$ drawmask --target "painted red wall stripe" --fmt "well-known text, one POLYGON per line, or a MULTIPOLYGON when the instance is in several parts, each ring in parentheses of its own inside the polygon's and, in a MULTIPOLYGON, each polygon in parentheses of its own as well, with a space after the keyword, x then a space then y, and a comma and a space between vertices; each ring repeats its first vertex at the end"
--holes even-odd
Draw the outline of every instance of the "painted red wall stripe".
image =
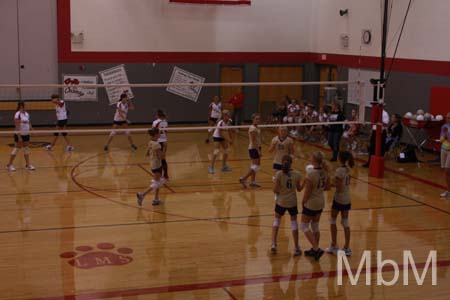
POLYGON ((210 4, 229 5, 251 5, 251 1, 246 1, 226 0, 169 0, 169 2, 182 3, 201 4, 210 4))
MULTIPOLYGON (((302 63, 309 62, 358 68, 377 69, 380 62, 379 57, 335 54, 327 54, 327 60, 321 60, 321 55, 326 53, 292 52, 75 52, 71 51, 71 37, 70 0, 58 0, 58 57, 60 63, 167 63, 302 63)), ((450 76, 450 62, 429 60, 407 59, 397 58, 393 66, 393 70, 398 71, 416 73, 433 74, 443 76, 450 76)), ((386 63, 390 66, 390 58, 386 63)))

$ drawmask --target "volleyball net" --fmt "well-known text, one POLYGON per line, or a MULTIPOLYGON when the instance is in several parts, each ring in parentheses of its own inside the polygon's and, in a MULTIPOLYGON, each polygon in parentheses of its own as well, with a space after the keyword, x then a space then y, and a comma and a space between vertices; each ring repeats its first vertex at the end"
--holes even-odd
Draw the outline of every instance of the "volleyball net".
POLYGON ((34 136, 52 136, 56 133, 75 135, 144 134, 152 126, 157 110, 163 110, 170 125, 165 132, 210 132, 211 141, 217 125, 217 119, 221 119, 223 111, 228 111, 231 122, 225 125, 225 129, 246 130, 250 127, 252 114, 259 114, 260 120, 259 127, 270 135, 280 127, 287 127, 291 136, 309 142, 326 144, 328 131, 331 125, 342 125, 344 141, 349 142, 348 149, 365 151, 360 140, 367 140, 370 125, 367 121, 367 103, 364 98, 365 83, 345 81, 315 82, 243 82, 221 83, 193 82, 135 84, 136 83, 116 84, 93 84, 80 80, 70 79, 61 84, 40 84, 0 85, 0 125, 5 128, 0 130, 0 138, 21 132, 14 128, 13 115, 17 109, 17 102, 25 100, 25 106, 34 127, 29 133, 34 136), (68 128, 56 129, 55 104, 49 100, 54 94, 59 96, 66 104, 68 120, 68 128), (118 126, 111 128, 116 116, 117 104, 124 93, 130 101, 125 121, 127 126, 118 126), (339 107, 345 118, 333 119, 335 106, 339 107), (244 101, 242 110, 240 106, 239 101, 244 101))

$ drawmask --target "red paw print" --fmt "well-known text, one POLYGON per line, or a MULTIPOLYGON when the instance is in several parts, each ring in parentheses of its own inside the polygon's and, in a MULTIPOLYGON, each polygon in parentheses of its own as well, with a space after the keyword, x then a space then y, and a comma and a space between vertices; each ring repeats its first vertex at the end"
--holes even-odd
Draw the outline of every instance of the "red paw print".
POLYGON ((130 255, 134 252, 131 248, 122 247, 115 250, 115 245, 111 243, 98 243, 96 248, 89 246, 79 246, 74 249, 77 251, 72 251, 61 253, 60 256, 61 258, 68 259, 68 263, 74 267, 82 269, 89 269, 98 267, 109 266, 117 266, 132 263, 133 259, 130 255))

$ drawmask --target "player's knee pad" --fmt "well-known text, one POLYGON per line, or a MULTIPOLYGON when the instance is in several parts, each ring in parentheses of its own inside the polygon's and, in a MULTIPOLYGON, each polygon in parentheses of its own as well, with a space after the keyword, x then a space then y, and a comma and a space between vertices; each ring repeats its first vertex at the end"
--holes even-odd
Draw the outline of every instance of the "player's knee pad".
POLYGON ((291 220, 291 227, 293 231, 298 230, 298 224, 297 220, 291 220))
POLYGON ((311 226, 312 230, 314 233, 319 232, 319 222, 312 222, 311 226))
POLYGON ((25 147, 23 148, 24 154, 25 155, 29 155, 30 153, 29 147, 25 147))
POLYGON ((281 219, 279 218, 275 218, 274 222, 273 223, 273 227, 277 227, 277 229, 280 225, 280 223, 281 219))
POLYGON ((153 189, 158 189, 160 185, 160 182, 155 180, 152 180, 150 187, 153 189))
POLYGON ((310 223, 304 223, 302 222, 300 226, 301 231, 306 232, 310 231, 309 224, 310 223))
POLYGON ((341 220, 341 224, 344 228, 348 228, 349 227, 349 223, 348 218, 344 219, 343 217, 341 220))
POLYGON ((55 136, 59 136, 59 132, 55 132, 54 135, 55 136))
POLYGON ((64 132, 63 131, 62 136, 66 137, 68 135, 67 132, 64 132))
POLYGON ((282 119, 283 123, 287 123, 288 121, 288 117, 287 116, 283 117, 283 121, 282 119))
POLYGON ((259 165, 253 164, 252 164, 250 168, 254 173, 255 171, 255 173, 259 171, 260 167, 259 165))
POLYGON ((17 155, 17 154, 19 151, 19 149, 15 147, 15 149, 14 147, 11 153, 11 155, 17 155))
POLYGON ((116 132, 115 131, 111 131, 110 136, 111 137, 116 135, 116 132))
POLYGON ((332 216, 329 220, 329 223, 332 225, 336 225, 336 218, 332 218, 332 216))
POLYGON ((220 152, 220 150, 218 149, 214 149, 213 154, 214 155, 218 155, 220 152))
POLYGON ((294 118, 292 117, 288 117, 287 119, 288 123, 293 123, 294 122, 294 118))
POLYGON ((126 136, 130 136, 131 132, 128 130, 126 130, 125 133, 126 136))

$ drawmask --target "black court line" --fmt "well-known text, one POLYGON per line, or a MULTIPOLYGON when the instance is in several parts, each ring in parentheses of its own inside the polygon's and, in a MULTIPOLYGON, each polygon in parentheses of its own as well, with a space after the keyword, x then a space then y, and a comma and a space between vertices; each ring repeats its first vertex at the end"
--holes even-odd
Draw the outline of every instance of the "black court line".
MULTIPOLYGON (((73 226, 55 227, 42 228, 21 230, 14 230, 0 231, 0 234, 18 233, 31 232, 40 232, 62 230, 84 229, 95 228, 121 227, 126 226, 152 225, 157 224, 183 223, 187 223, 207 221, 216 221, 223 220, 244 219, 252 218, 269 217, 273 217, 273 213, 268 214, 251 215, 241 216, 220 217, 214 218, 199 218, 175 220, 163 221, 136 222, 124 223, 102 224, 73 226)), ((361 208, 351 209, 360 211, 367 210, 395 209, 401 208, 418 207, 423 205, 401 205, 399 206, 375 207, 361 208)), ((450 230, 450 228, 445 228, 441 229, 428 229, 406 230, 396 230, 401 232, 408 231, 425 231, 446 230, 450 230)), ((383 231, 355 230, 351 230, 354 232, 385 232, 387 231, 383 231)), ((324 210, 324 213, 331 211, 329 210, 324 210)), ((282 227, 281 226, 282 230, 287 228, 282 227)), ((392 229, 386 232, 392 232, 392 229)))

